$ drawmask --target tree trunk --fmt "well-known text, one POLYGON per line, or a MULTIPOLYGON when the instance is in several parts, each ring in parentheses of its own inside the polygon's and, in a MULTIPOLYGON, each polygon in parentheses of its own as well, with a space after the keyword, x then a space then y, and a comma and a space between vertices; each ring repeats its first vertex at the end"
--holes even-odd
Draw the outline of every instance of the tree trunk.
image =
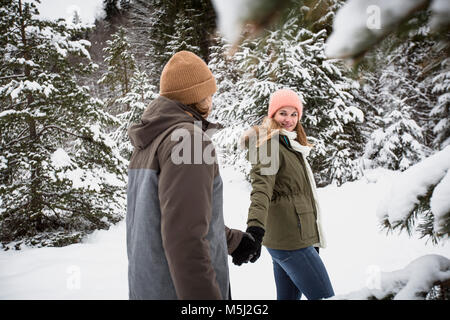
MULTIPOLYGON (((37 231, 43 231, 42 220, 42 200, 40 192, 40 187, 41 183, 40 176, 40 161, 36 161, 36 159, 32 159, 30 167, 30 199, 28 212, 30 221, 37 231)), ((19 11, 21 18, 21 39, 24 47, 23 56, 24 60, 30 60, 31 58, 25 31, 26 26, 24 21, 25 17, 23 14, 22 5, 22 0, 19 0, 19 11)), ((35 152, 35 147, 38 142, 38 138, 36 128, 36 120, 31 116, 27 117, 27 122, 29 129, 29 150, 35 152)), ((24 75, 27 80, 32 81, 30 66, 27 63, 24 68, 24 75)), ((26 105, 27 109, 30 109, 34 100, 30 92, 26 98, 26 105)))

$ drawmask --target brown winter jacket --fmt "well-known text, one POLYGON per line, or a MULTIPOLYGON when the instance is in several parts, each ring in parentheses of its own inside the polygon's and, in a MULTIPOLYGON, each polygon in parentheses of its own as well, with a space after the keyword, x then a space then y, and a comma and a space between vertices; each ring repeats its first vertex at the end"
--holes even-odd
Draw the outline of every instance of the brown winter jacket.
POLYGON ((233 252, 242 238, 242 231, 225 228, 222 209, 223 197, 222 183, 217 162, 206 158, 202 159, 202 155, 212 155, 212 159, 216 161, 214 147, 206 131, 214 127, 195 110, 178 102, 160 96, 148 106, 143 114, 141 123, 130 127, 129 136, 134 148, 129 167, 127 217, 127 249, 129 264, 129 299, 229 299, 229 276, 227 255, 233 252))

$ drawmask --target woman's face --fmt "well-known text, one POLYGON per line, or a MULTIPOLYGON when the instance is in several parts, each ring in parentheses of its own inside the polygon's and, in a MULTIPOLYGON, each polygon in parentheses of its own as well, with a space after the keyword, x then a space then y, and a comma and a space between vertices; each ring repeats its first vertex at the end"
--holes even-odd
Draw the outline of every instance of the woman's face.
POLYGON ((281 108, 276 112, 274 116, 274 120, 279 124, 286 130, 289 131, 293 131, 296 127, 299 120, 298 117, 298 112, 296 108, 294 107, 286 106, 281 108))

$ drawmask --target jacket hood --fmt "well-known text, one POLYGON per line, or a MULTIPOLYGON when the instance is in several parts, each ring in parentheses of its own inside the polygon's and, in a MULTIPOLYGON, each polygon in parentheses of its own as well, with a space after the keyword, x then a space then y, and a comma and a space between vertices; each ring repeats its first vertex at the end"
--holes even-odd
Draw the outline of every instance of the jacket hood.
POLYGON ((145 110, 141 118, 141 122, 133 125, 128 129, 128 135, 133 146, 143 150, 154 141, 157 136, 170 127, 179 123, 193 123, 201 121, 203 131, 210 129, 221 129, 220 125, 211 123, 202 117, 196 110, 177 101, 161 96, 150 103, 150 104, 145 110), (188 112, 193 115, 191 116, 185 112, 188 112))

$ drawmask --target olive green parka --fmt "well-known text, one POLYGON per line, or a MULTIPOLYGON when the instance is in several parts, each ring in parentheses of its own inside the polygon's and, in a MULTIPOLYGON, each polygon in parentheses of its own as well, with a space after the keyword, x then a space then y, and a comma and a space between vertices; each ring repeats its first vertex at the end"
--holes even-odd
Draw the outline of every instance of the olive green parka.
POLYGON ((250 175, 252 188, 251 195, 251 202, 248 215, 247 226, 259 226, 264 229, 265 233, 262 244, 269 248, 283 250, 295 250, 313 245, 323 247, 321 239, 320 224, 317 218, 317 208, 304 160, 302 154, 296 151, 290 146, 289 139, 278 131, 270 137, 266 137, 262 143, 254 143, 260 140, 259 127, 255 127, 244 134, 244 143, 248 150, 247 158, 252 164, 250 175))

